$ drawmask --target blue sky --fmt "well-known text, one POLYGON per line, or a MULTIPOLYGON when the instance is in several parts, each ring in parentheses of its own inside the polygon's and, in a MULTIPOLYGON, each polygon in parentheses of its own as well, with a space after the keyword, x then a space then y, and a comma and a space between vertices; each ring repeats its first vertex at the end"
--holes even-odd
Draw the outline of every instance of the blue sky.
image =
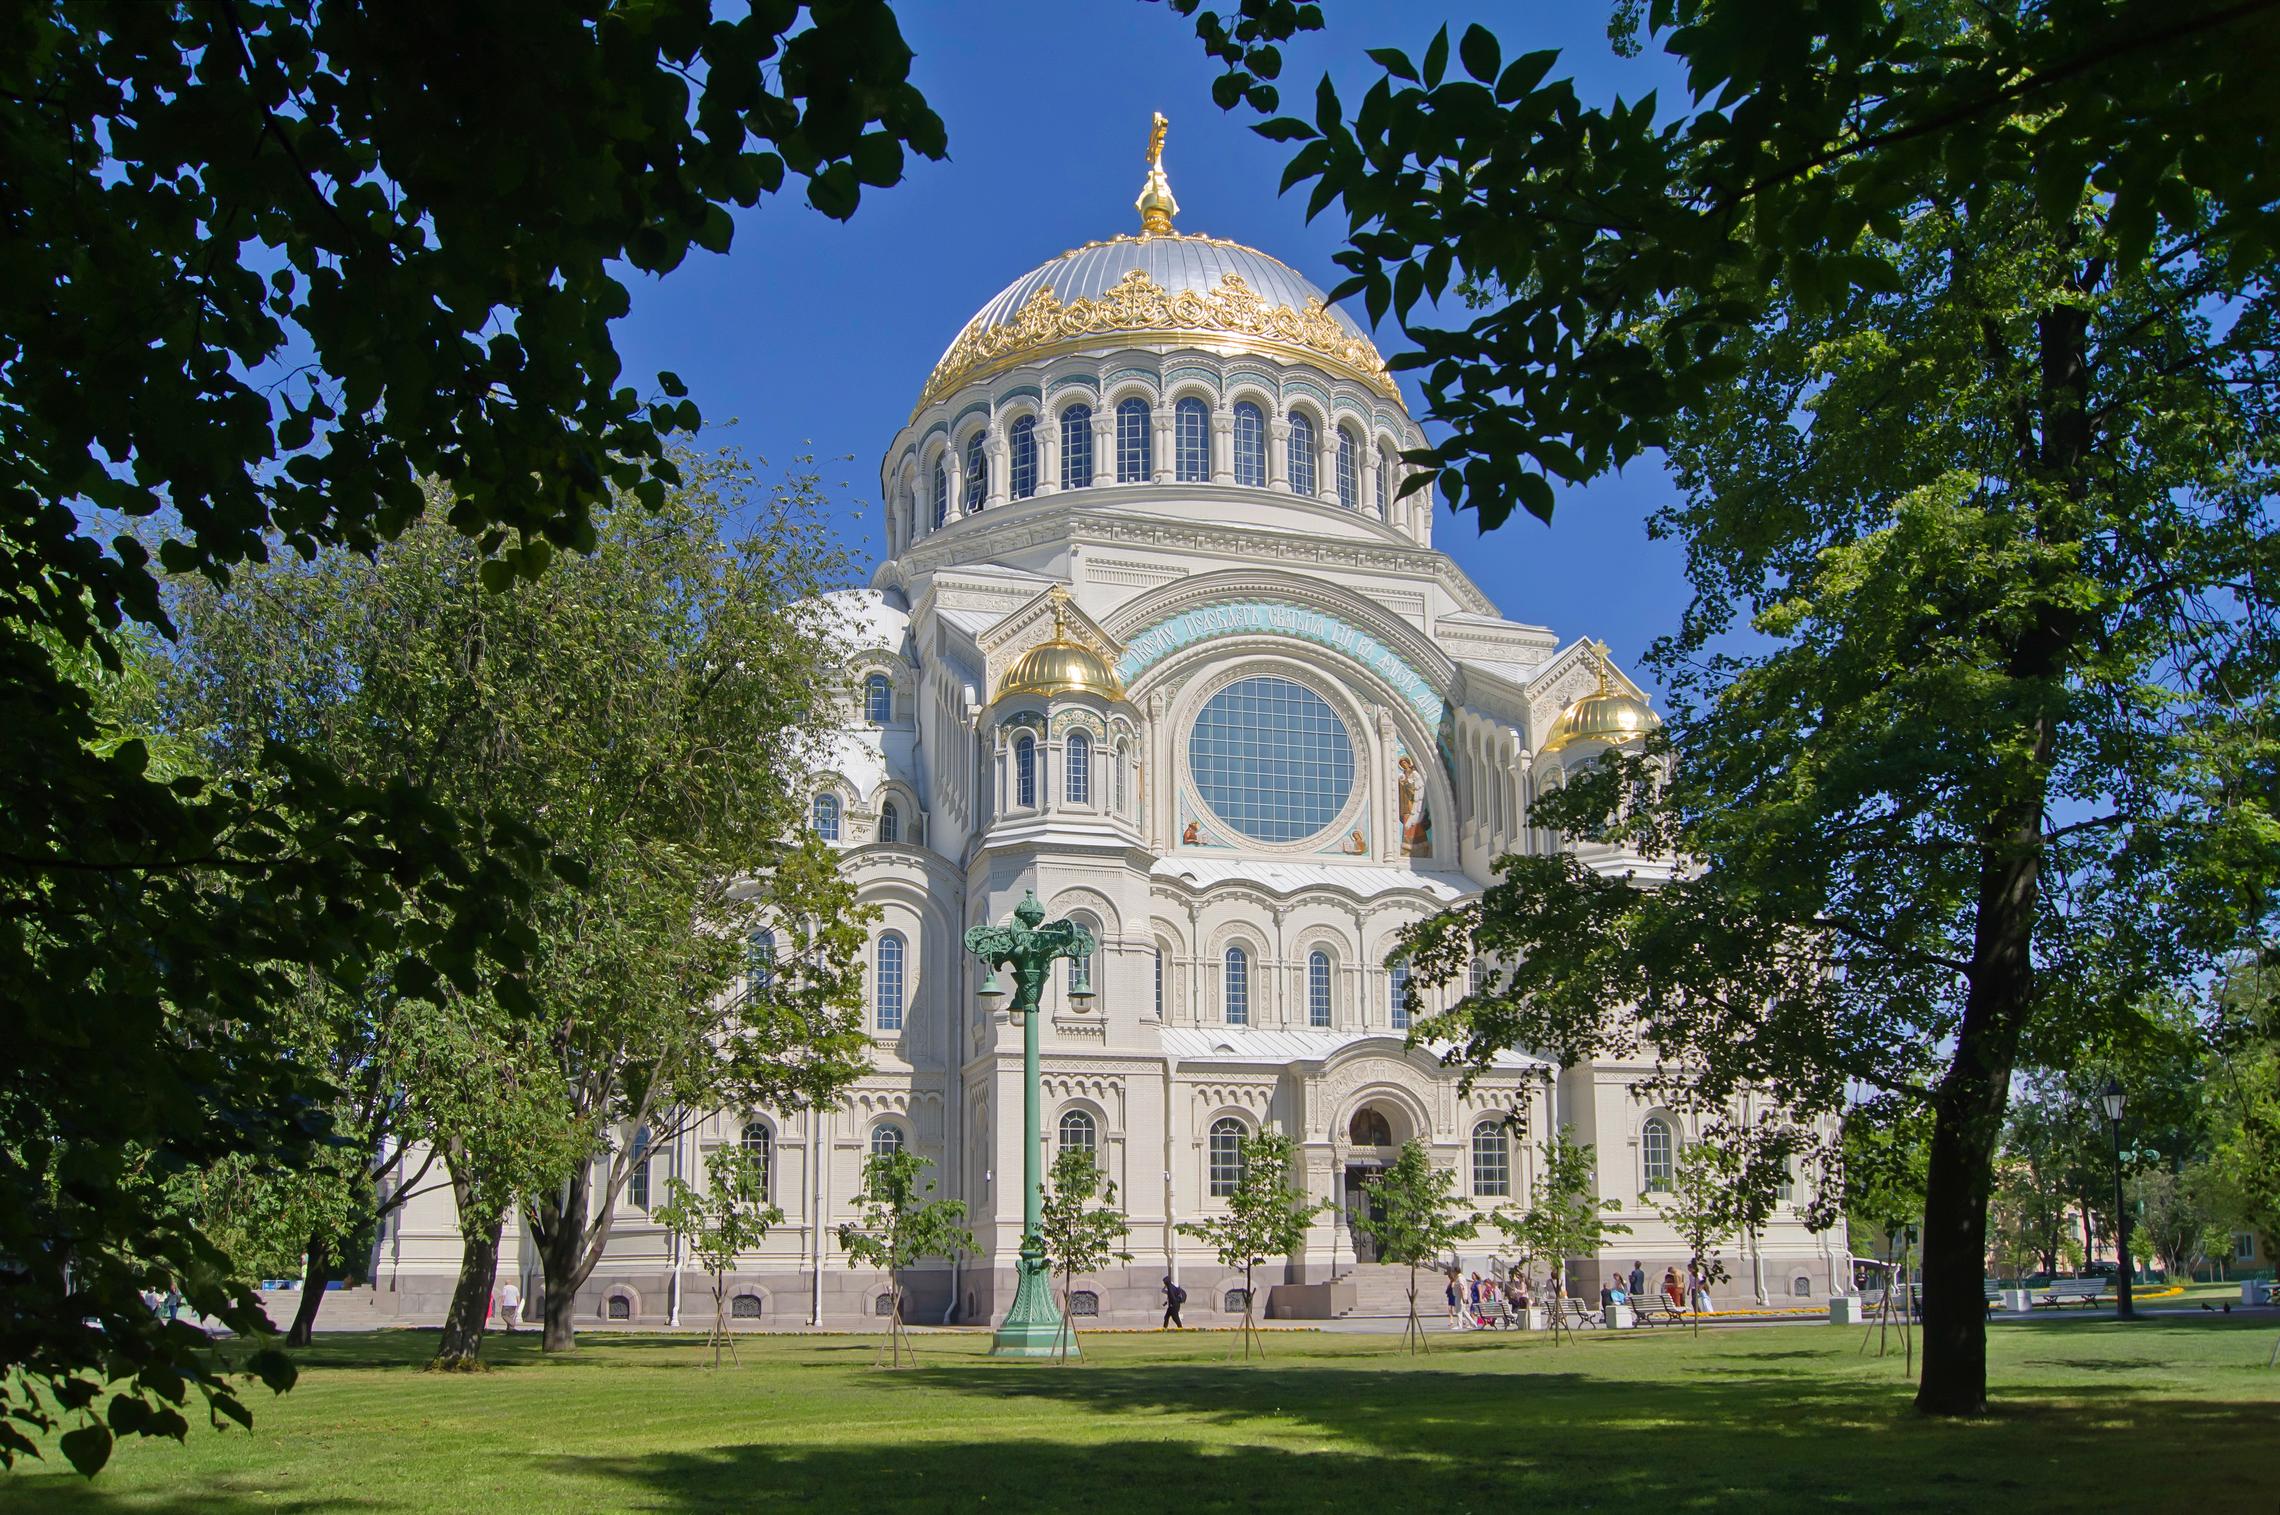
MULTIPOLYGON (((936 360, 972 312, 1021 273, 1070 246, 1134 229, 1150 112, 1170 117, 1165 164, 1182 208, 1178 226, 1258 245, 1327 287, 1342 225, 1335 210, 1307 226, 1303 194, 1275 195, 1290 149, 1250 133, 1248 113, 1222 114, 1208 97, 1214 70, 1181 17, 1144 0, 923 0, 898 6, 920 87, 948 126, 949 160, 917 164, 900 186, 867 194, 851 223, 832 223, 791 194, 741 216, 727 255, 697 255, 665 279, 634 284, 633 312, 616 328, 629 379, 675 370, 713 423, 734 419, 733 441, 777 466, 806 451, 828 462, 823 474, 849 505, 842 530, 867 567, 877 558, 876 467, 936 360)), ((1645 538, 1645 514, 1672 494, 1661 469, 1645 462, 1583 490, 1564 490, 1550 528, 1522 515, 1483 537, 1470 514, 1440 513, 1435 538, 1512 617, 1606 639, 1623 663, 1675 623, 1686 594, 1679 550, 1645 538)), ((1443 18, 1455 33, 1476 19, 1498 33, 1506 57, 1551 46, 1588 103, 1635 97, 1674 80, 1667 58, 1619 59, 1606 44, 1604 3, 1527 3, 1464 9, 1329 0, 1329 28, 1288 51, 1282 84, 1286 105, 1310 113, 1315 80, 1328 71, 1351 100, 1376 74, 1364 50, 1392 44, 1417 55, 1443 18)), ((1390 322, 1375 333, 1382 351, 1397 350, 1400 332, 1390 322)))

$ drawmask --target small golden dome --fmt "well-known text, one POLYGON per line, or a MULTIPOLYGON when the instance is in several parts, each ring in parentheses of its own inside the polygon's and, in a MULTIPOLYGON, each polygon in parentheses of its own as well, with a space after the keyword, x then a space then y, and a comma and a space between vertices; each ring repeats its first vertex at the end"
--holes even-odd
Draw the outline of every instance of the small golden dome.
POLYGON ((1008 670, 997 689, 997 698, 1018 694, 1049 698, 1070 693, 1089 693, 1108 700, 1123 700, 1126 691, 1109 663, 1100 653, 1068 637, 1065 616, 1066 591, 1056 589, 1053 595, 1054 636, 1030 649, 1008 670))
POLYGON ((1609 675, 1604 644, 1595 648, 1598 660, 1598 689, 1573 703, 1560 715, 1538 752, 1547 756, 1579 742, 1596 741, 1617 747, 1639 739, 1661 724, 1659 718, 1644 700, 1614 690, 1609 675))

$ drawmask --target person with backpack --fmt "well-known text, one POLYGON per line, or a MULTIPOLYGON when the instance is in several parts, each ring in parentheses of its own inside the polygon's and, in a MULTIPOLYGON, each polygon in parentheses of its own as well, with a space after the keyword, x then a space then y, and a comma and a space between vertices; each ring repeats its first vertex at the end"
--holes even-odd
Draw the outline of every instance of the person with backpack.
POLYGON ((1166 1305, 1164 1317, 1161 1328, 1170 1329, 1185 1329, 1179 1312, 1187 1297, 1187 1291, 1168 1274, 1163 1277, 1163 1289, 1166 1305))

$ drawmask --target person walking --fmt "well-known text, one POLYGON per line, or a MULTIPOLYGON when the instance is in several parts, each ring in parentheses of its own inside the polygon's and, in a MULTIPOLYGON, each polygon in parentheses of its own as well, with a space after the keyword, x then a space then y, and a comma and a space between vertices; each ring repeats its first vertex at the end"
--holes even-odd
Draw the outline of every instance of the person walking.
POLYGON ((1646 1290, 1646 1276, 1641 1262, 1635 1260, 1633 1266, 1628 1275, 1627 1284, 1629 1296, 1634 1302, 1643 1297, 1646 1290))
POLYGON ((1711 1314, 1708 1286, 1707 1270, 1690 1260, 1688 1272, 1688 1286, 1694 1312, 1698 1314, 1711 1314))
POLYGON ((1460 1276, 1457 1270, 1452 1268, 1445 1272, 1445 1300, 1448 1326, 1452 1329, 1461 1329, 1460 1296, 1460 1276))
POLYGON ((1469 1275, 1469 1311, 1472 1324, 1477 1327, 1486 1326, 1482 1310, 1482 1282, 1480 1274, 1476 1271, 1469 1275))
POLYGON ((1661 1292, 1667 1299, 1674 1310, 1683 1311, 1685 1307, 1684 1292, 1675 1267, 1668 1267, 1661 1285, 1661 1292))
POLYGON ((501 1288, 498 1297, 502 1330, 511 1335, 521 1324, 522 1295, 516 1280, 509 1278, 501 1288))
POLYGON ((1181 1308, 1187 1297, 1187 1292, 1168 1273, 1162 1281, 1165 1304, 1165 1313, 1160 1329, 1184 1329, 1184 1323, 1181 1318, 1181 1308))

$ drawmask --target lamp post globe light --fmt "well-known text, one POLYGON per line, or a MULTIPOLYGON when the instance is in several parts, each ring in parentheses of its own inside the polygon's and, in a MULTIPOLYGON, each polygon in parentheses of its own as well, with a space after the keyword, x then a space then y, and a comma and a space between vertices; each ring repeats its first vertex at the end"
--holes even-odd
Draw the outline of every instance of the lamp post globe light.
MULTIPOLYGON (((1079 977, 1071 984, 1071 1000, 1081 1008, 1093 998, 1086 966, 1096 946, 1092 933, 1082 925, 1065 919, 1048 923, 1033 890, 1026 892, 1007 926, 976 925, 965 934, 965 946, 991 970, 979 994, 988 1009, 1010 1000, 1010 1009, 1024 1024, 1024 1226, 1015 1296, 1007 1315, 994 1334, 992 1356, 1049 1358, 1059 1350, 1060 1314, 1053 1297, 1041 1236, 1042 1196, 1038 1011, 1051 963, 1058 958, 1076 959, 1079 977), (1010 969, 1013 981, 1010 990, 997 974, 999 967, 1010 969)), ((1075 1356, 1079 1350, 1072 1340, 1066 1351, 1075 1356)))
POLYGON ((2101 1097, 2112 1132, 2114 1156, 2114 1187, 2116 1206, 2118 1252, 2117 1269, 2117 1319, 2135 1320, 2132 1283, 2133 1269, 2130 1250, 2130 1218, 2125 1195, 2121 1127, 2126 1097, 2117 1080, 2110 1077, 2101 1097))

